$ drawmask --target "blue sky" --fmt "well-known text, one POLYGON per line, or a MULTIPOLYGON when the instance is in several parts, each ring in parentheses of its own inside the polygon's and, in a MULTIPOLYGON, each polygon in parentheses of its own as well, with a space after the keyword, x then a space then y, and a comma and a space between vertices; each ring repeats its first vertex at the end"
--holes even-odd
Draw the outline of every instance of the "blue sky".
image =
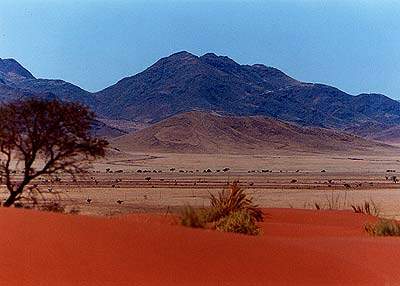
POLYGON ((0 0, 0 58, 14 57, 36 76, 44 78, 60 78, 71 82, 91 91, 102 89, 124 77, 140 72, 160 58, 181 50, 186 50, 198 55, 210 52, 228 56, 243 64, 261 63, 279 68, 295 78, 305 81, 331 84, 349 93, 378 92, 400 100, 400 1, 358 1, 354 0, 332 1, 279 0, 273 1, 163 1, 83 0, 79 1, 45 0, 0 0))

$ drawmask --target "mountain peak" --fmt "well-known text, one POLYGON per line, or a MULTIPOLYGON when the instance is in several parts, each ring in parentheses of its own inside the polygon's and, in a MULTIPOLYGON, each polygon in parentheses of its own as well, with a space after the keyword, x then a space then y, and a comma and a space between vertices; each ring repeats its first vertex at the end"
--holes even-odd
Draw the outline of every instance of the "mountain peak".
POLYGON ((9 76, 15 77, 15 76, 24 78, 29 79, 35 79, 35 77, 26 69, 19 63, 14 59, 10 58, 11 59, 1 59, 0 57, 0 72, 1 72, 9 76))
POLYGON ((197 56, 186 51, 181 51, 170 55, 170 56, 163 58, 164 59, 173 59, 188 60, 195 59, 199 58, 197 56))
POLYGON ((180 51, 163 58, 159 60, 152 66, 149 68, 157 68, 161 66, 169 65, 173 65, 180 64, 178 65, 195 63, 198 61, 198 57, 186 51, 180 51))
POLYGON ((35 79, 35 77, 17 61, 13 58, 3 59, 0 58, 0 71, 7 74, 13 74, 24 77, 25 78, 31 79, 35 79))
POLYGON ((184 56, 194 57, 198 57, 193 54, 185 50, 181 50, 183 51, 176 52, 172 54, 169 56, 168 57, 184 56))
POLYGON ((236 67, 240 66, 240 65, 230 58, 226 56, 219 56, 213 53, 207 53, 200 57, 200 60, 212 66, 217 67, 236 67))

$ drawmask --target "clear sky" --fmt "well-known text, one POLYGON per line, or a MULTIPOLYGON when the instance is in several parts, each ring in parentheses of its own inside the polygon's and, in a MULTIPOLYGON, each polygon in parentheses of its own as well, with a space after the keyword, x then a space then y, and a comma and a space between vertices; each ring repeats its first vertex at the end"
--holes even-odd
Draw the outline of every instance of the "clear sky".
POLYGON ((16 58, 37 77, 64 79, 91 91, 102 89, 124 77, 140 72, 160 58, 183 49, 198 55, 208 52, 229 56, 241 64, 261 63, 279 68, 288 74, 300 80, 330 84, 350 93, 373 92, 382 93, 400 100, 400 1, 321 0, 221 1, 173 1, 83 0, 79 1, 61 0, 0 0, 0 58, 16 58))

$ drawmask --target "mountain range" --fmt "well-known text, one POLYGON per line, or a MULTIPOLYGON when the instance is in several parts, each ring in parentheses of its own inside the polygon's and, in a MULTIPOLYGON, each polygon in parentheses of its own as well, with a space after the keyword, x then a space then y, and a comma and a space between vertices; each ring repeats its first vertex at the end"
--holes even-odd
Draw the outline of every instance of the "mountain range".
POLYGON ((400 103, 385 96, 377 94, 362 94, 354 97, 336 88, 320 84, 305 83, 295 80, 279 70, 259 64, 253 65, 240 65, 227 57, 208 54, 198 57, 186 52, 181 52, 160 60, 144 71, 134 76, 122 79, 114 85, 95 94, 96 99, 100 101, 98 112, 108 117, 150 122, 154 123, 179 113, 195 110, 220 112, 221 114, 246 116, 261 115, 310 126, 331 127, 344 129, 370 122, 384 126, 390 126, 400 124, 400 103), (119 108, 124 105, 124 112, 119 108))
POLYGON ((109 122, 122 122, 126 125, 139 127, 131 127, 127 130, 117 125, 112 126, 114 136, 133 131, 162 121, 179 114, 195 111, 217 114, 227 117, 248 117, 261 116, 302 126, 329 129, 359 135, 365 138, 390 142, 398 142, 400 137, 400 103, 381 94, 362 94, 354 96, 328 85, 302 82, 291 77, 278 69, 260 64, 242 65, 225 56, 218 56, 212 53, 199 56, 183 51, 161 59, 141 73, 122 79, 115 84, 98 92, 91 93, 63 80, 39 79, 13 59, 0 59, 0 101, 4 101, 33 96, 81 102, 96 112, 103 127, 109 122))

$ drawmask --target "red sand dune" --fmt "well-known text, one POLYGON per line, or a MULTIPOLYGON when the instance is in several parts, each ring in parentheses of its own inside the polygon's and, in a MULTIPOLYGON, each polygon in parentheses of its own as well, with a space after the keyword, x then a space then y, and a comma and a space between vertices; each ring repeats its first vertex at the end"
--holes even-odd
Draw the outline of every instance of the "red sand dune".
POLYGON ((264 232, 262 236, 256 237, 185 228, 173 223, 170 218, 152 215, 132 215, 114 218, 103 218, 54 214, 12 209, 0 209, 0 285, 228 285, 400 285, 400 271, 398 267, 400 256, 400 238, 371 238, 363 232, 363 224, 373 218, 348 212, 312 211, 288 209, 266 209, 266 220, 262 225, 264 232))

